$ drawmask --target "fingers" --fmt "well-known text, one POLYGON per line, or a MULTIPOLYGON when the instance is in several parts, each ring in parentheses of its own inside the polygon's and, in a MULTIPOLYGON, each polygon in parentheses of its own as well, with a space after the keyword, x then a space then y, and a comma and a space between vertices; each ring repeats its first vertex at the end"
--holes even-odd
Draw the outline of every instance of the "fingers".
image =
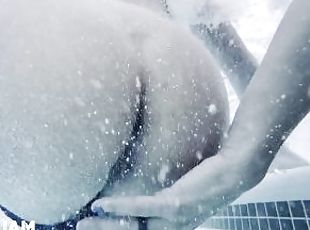
POLYGON ((107 212, 114 213, 119 216, 124 216, 131 215, 129 216, 148 217, 157 217, 169 219, 174 218, 178 207, 178 203, 176 199, 170 199, 169 197, 157 196, 140 196, 136 197, 117 197, 103 198, 95 201, 92 205, 92 210, 97 213, 103 212, 107 212))
POLYGON ((123 219, 117 220, 106 219, 94 218, 88 218, 81 220, 77 225, 77 230, 103 230, 107 229, 120 230, 138 230, 138 224, 136 220, 132 220, 128 219, 127 220, 123 219))
POLYGON ((161 216, 159 211, 162 206, 161 202, 157 200, 153 197, 145 196, 139 197, 119 197, 103 198, 95 201, 92 205, 92 209, 95 213, 100 211, 116 213, 118 215, 144 216, 161 216))
MULTIPOLYGON (((116 220, 96 218, 90 217, 92 218, 87 218, 82 220, 78 222, 76 230, 104 230, 108 229, 119 230, 139 230, 139 225, 138 221, 134 218, 130 219, 122 219, 116 220)), ((148 219, 147 222, 147 229, 150 230, 156 230, 160 229, 167 230, 178 230, 189 229, 185 227, 187 226, 181 226, 164 219, 148 219)))

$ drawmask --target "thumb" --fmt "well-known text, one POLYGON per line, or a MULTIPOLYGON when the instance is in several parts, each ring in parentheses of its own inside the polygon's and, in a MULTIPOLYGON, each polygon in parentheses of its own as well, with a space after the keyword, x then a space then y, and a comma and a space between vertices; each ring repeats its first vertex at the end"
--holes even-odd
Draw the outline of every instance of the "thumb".
POLYGON ((92 211, 97 213, 108 212, 116 214, 118 216, 125 216, 130 215, 128 216, 151 217, 158 217, 167 219, 174 218, 179 205, 179 201, 175 198, 164 196, 158 195, 153 196, 147 196, 125 197, 106 197, 95 201, 92 205, 92 211))
POLYGON ((90 217, 92 218, 86 218, 78 222, 76 230, 90 230, 88 229, 95 230, 109 229, 118 230, 138 230, 138 223, 134 220, 131 221, 123 219, 117 220, 103 219, 90 217))

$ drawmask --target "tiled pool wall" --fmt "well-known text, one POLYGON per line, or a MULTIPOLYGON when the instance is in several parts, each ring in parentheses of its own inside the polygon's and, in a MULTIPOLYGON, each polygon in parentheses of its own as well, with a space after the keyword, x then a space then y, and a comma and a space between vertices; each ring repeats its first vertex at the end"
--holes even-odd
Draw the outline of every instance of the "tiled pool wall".
POLYGON ((205 226, 209 228, 216 229, 243 230, 310 230, 310 200, 296 200, 292 201, 285 201, 253 203, 231 205, 219 212, 208 220, 205 226))

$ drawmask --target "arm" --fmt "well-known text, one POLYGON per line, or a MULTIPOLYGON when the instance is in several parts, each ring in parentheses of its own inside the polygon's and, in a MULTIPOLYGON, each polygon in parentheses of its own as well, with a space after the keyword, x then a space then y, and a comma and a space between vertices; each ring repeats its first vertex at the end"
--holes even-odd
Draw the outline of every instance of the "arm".
POLYGON ((216 26, 208 26, 203 24, 199 24, 192 27, 194 33, 203 40, 205 44, 213 55, 228 77, 230 82, 239 98, 242 96, 245 90, 253 76, 258 66, 257 62, 250 52, 247 49, 242 40, 235 29, 231 24, 232 23, 221 23, 216 26))

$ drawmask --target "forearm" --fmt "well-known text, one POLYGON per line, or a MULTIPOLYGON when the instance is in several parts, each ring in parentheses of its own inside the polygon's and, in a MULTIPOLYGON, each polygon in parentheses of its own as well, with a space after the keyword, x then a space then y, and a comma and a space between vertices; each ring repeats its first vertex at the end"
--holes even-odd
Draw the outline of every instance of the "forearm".
POLYGON ((229 22, 225 22, 215 26, 210 26, 203 24, 196 25, 192 27, 193 32, 199 36, 205 43, 207 47, 213 55, 218 63, 226 74, 230 82, 239 98, 243 97, 243 94, 254 74, 256 70, 258 65, 256 60, 250 53, 235 29, 229 22))
POLYGON ((306 0, 296 0, 289 9, 273 41, 261 66, 255 75, 240 105, 228 138, 218 156, 205 161, 186 175, 166 192, 168 197, 176 197, 181 200, 185 209, 179 208, 178 211, 183 212, 183 216, 189 216, 199 212, 188 208, 186 204, 191 204, 191 208, 202 206, 206 216, 212 211, 224 204, 230 202, 244 192, 257 184, 263 177, 283 142, 290 133, 305 115, 309 112, 310 102, 309 96, 310 74, 310 14, 310 2, 306 0))
MULTIPOLYGON (((244 163, 258 166, 256 160, 261 160, 264 168, 269 166, 274 156, 285 139, 302 118, 309 112, 310 102, 309 94, 310 78, 310 15, 307 14, 310 10, 310 2, 306 0, 296 0, 292 5, 281 25, 261 66, 255 75, 239 107, 227 140, 219 154, 227 164, 242 166, 244 163)), ((208 160, 197 167, 184 177, 192 178, 190 184, 194 183, 195 179, 189 174, 196 173, 203 176, 208 160)), ((196 183, 202 184, 201 180, 196 183)))
POLYGON ((223 148, 234 149, 234 157, 224 154, 231 159, 236 159, 248 164, 247 170, 254 169, 253 174, 257 173, 264 174, 268 168, 283 142, 303 117, 309 112, 310 102, 309 94, 310 78, 310 17, 309 13, 310 7, 310 2, 306 0, 296 0, 292 4, 281 24, 260 67, 247 90, 239 108, 229 135, 230 137, 223 148))

